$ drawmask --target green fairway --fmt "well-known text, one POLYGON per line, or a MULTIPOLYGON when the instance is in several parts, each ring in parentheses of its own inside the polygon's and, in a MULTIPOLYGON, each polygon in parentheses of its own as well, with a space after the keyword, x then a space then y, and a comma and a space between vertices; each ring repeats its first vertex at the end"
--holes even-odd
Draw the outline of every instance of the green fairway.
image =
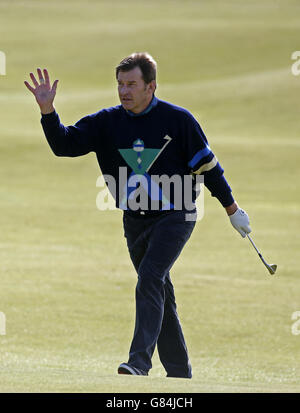
POLYGON ((6 315, 6 335, 0 335, 0 392, 300 392, 300 335, 292 334, 292 314, 300 309, 299 253, 300 249, 300 141, 299 137, 300 77, 291 73, 291 54, 300 48, 300 3, 295 0, 266 0, 246 2, 242 0, 151 0, 98 0, 80 1, 0 0, 0 50, 6 53, 6 76, 0 76, 0 311, 6 315), (127 361, 134 325, 136 274, 128 254, 122 226, 121 211, 100 211, 96 209, 97 181, 100 171, 94 153, 73 159, 54 157, 42 132, 39 109, 33 97, 23 83, 37 67, 48 68, 52 81, 59 79, 55 106, 63 123, 68 126, 87 114, 118 104, 114 69, 121 59, 134 51, 148 51, 158 62, 158 97, 189 109, 198 120, 222 166, 237 202, 249 215, 253 238, 268 263, 275 263, 279 266, 275 276, 269 275, 250 243, 233 229, 220 203, 205 190, 205 217, 198 222, 191 238, 171 272, 177 299, 178 309, 193 369, 193 380, 167 378, 156 352, 149 377, 121 377, 116 372, 119 363, 127 361))

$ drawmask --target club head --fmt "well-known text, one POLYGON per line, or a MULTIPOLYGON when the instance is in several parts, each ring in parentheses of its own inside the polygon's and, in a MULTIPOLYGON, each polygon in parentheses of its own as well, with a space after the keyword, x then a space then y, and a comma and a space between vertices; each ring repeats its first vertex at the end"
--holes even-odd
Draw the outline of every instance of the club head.
POLYGON ((275 274, 277 267, 277 265, 276 264, 272 264, 268 266, 269 273, 272 275, 275 274))

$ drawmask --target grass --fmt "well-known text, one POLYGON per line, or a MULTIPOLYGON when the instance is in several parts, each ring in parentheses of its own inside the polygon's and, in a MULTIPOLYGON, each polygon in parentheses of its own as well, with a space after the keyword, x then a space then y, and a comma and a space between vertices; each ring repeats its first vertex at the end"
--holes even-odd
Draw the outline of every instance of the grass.
POLYGON ((0 5, 0 48, 7 56, 7 76, 0 76, 1 137, 0 142, 0 310, 6 314, 6 336, 0 336, 0 392, 299 392, 300 337, 291 334, 292 312, 300 310, 298 266, 299 236, 299 136, 298 131, 300 78, 291 74, 291 53, 299 48, 299 6, 296 1, 253 1, 246 6, 242 1, 147 1, 126 0, 81 2, 77 0, 44 2, 32 0, 12 2, 3 0, 0 5), (198 223, 192 237, 172 271, 179 311, 193 368, 193 380, 167 379, 156 352, 150 377, 119 377, 116 373, 117 364, 126 360, 134 326, 134 292, 136 276, 127 251, 121 223, 121 213, 117 211, 100 212, 96 208, 98 167, 93 153, 77 159, 57 158, 50 152, 42 133, 38 108, 23 84, 29 72, 40 66, 49 68, 52 79, 60 79, 56 101, 56 107, 64 124, 73 124, 84 115, 118 103, 113 69, 123 57, 135 50, 146 50, 153 54, 159 64, 157 96, 187 108, 197 117, 222 165, 237 200, 250 216, 254 239, 267 261, 278 263, 278 273, 273 277, 269 276, 250 244, 233 230, 221 206, 205 192, 205 218, 198 223))

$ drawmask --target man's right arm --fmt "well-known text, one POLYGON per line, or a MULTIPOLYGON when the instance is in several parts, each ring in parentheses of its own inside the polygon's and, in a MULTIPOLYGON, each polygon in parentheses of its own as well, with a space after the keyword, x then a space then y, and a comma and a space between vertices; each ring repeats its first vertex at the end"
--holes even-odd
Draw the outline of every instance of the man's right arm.
POLYGON ((97 136, 96 115, 92 115, 84 117, 73 126, 65 127, 61 122, 53 104, 57 89, 58 80, 55 80, 51 87, 48 71, 44 68, 43 73, 38 67, 37 71, 39 82, 36 79, 33 73, 29 73, 34 86, 33 88, 27 81, 24 82, 27 88, 33 93, 40 108, 42 117, 41 122, 45 135, 50 146, 55 155, 60 156, 67 156, 71 157, 83 155, 95 150, 95 141, 97 136))
POLYGON ((60 121, 58 113, 54 110, 48 114, 42 114, 41 122, 45 136, 53 152, 57 156, 61 156, 72 157, 81 156, 96 150, 96 140, 98 131, 96 119, 96 114, 89 115, 81 119, 73 126, 64 126, 60 121))

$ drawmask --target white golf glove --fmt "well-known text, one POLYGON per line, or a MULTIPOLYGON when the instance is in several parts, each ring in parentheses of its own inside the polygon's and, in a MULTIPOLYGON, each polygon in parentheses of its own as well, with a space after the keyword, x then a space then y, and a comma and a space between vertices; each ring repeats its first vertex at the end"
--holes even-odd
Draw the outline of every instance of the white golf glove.
POLYGON ((251 229, 249 225, 249 218, 246 212, 242 209, 238 208, 236 212, 233 214, 229 216, 231 223, 236 230, 240 233, 243 238, 245 238, 247 234, 251 232, 251 229))

